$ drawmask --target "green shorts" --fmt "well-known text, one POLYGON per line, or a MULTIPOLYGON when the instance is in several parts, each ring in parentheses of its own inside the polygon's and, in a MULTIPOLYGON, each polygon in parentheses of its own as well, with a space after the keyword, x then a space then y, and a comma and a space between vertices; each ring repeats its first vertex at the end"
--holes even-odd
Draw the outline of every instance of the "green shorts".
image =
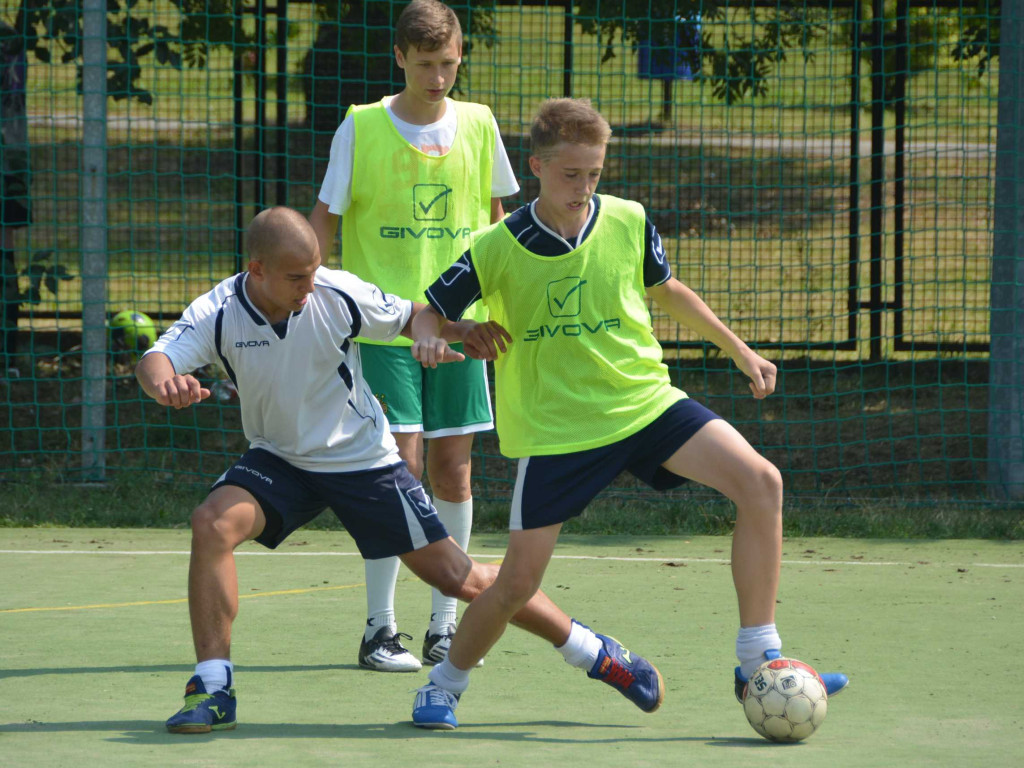
MULTIPOLYGON (((485 361, 468 358, 462 362, 443 364, 434 369, 425 368, 413 358, 409 347, 359 344, 364 377, 380 404, 393 432, 423 432, 425 438, 467 434, 493 429, 493 417, 485 361)), ((461 344, 455 344, 452 348, 461 350, 461 344)))

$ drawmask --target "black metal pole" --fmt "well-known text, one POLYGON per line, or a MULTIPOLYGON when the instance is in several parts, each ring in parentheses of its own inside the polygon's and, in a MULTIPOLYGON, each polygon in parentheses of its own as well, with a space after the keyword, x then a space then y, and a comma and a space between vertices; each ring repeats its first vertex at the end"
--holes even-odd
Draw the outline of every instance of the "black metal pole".
POLYGON ((893 276, 894 288, 892 307, 894 311, 894 325, 893 330, 894 344, 898 347, 903 340, 904 324, 903 302, 904 298, 905 196, 906 174, 905 163, 906 111, 906 87, 909 74, 908 48, 909 44, 909 0, 898 0, 896 8, 896 26, 895 71, 892 75, 895 85, 894 101, 895 117, 894 138, 895 142, 893 187, 894 191, 893 224, 894 272, 893 276))
POLYGON ((849 201, 848 276, 847 310, 848 314, 848 339, 855 342, 858 336, 859 304, 860 231, 860 193, 859 170, 860 158, 861 58, 861 26, 863 22, 862 4, 854 2, 851 60, 850 131, 849 201))
POLYGON ((288 157, 288 134, 287 62, 288 0, 278 0, 276 11, 277 15, 277 63, 276 70, 277 135, 276 180, 276 195, 275 204, 288 205, 287 163, 288 157))
POLYGON ((884 310, 882 294, 884 245, 885 163, 885 83, 886 77, 884 53, 885 23, 884 0, 873 0, 871 97, 872 101, 870 207, 869 328, 869 358, 873 363, 882 359, 882 314, 884 310))

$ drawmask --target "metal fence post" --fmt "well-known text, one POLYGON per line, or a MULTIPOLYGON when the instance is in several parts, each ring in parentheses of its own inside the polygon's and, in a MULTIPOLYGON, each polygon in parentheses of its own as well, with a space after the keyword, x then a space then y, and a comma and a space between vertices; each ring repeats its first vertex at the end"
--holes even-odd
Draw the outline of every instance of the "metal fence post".
POLYGON ((1024 499, 1024 54, 1018 44, 1024 31, 1024 0, 1003 0, 1000 38, 1007 43, 1000 48, 998 92, 998 122, 995 197, 995 219, 991 283, 989 435, 988 439, 989 483, 992 495, 1007 499, 1024 499))
POLYGON ((105 420, 108 360, 106 318, 107 228, 106 152, 107 148, 107 66, 106 3, 102 0, 84 0, 82 8, 83 32, 83 141, 81 155, 81 209, 83 364, 81 448, 81 467, 85 481, 103 481, 105 470, 105 420))

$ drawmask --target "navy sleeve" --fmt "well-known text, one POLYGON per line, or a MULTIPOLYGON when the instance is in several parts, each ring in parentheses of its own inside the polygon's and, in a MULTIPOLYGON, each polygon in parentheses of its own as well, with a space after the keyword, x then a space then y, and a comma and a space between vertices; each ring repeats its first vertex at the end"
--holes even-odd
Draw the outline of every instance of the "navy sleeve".
POLYGON ((646 218, 645 229, 644 280, 645 287, 652 287, 666 282, 672 275, 671 268, 667 260, 660 236, 650 218, 646 218))
POLYGON ((426 291, 427 300, 432 307, 448 320, 457 321, 481 295, 480 284, 472 260, 470 252, 466 252, 446 270, 426 291))

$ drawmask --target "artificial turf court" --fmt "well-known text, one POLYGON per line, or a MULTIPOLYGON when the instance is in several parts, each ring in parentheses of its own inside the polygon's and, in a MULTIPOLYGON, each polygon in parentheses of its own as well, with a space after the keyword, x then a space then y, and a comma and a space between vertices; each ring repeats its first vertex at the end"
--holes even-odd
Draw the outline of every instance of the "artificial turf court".
MULTIPOLYGON (((787 539, 778 620, 788 655, 851 675, 851 688, 831 701, 827 721, 807 743, 775 746, 751 731, 730 689, 736 615, 728 566, 729 538, 567 537, 546 576, 546 589, 568 612, 652 659, 666 677, 666 700, 659 712, 645 716, 617 693, 570 667, 545 643, 512 628, 492 651, 459 706, 460 730, 447 733, 419 731, 409 723, 413 691, 427 676, 366 673, 354 664, 365 604, 362 567, 349 537, 337 532, 299 532, 273 555, 252 544, 239 550, 241 607, 233 642, 239 701, 238 730, 205 737, 166 734, 162 721, 176 710, 193 664, 185 591, 189 535, 186 531, 37 528, 0 530, 0 766, 490 766, 900 766, 1018 766, 1024 763, 1024 712, 1019 675, 1024 629, 1024 542, 787 539)), ((426 588, 403 570, 396 598, 401 628, 421 640, 429 598, 426 588)), ((477 536, 470 547, 480 558, 499 557, 504 548, 501 536, 477 536)))

